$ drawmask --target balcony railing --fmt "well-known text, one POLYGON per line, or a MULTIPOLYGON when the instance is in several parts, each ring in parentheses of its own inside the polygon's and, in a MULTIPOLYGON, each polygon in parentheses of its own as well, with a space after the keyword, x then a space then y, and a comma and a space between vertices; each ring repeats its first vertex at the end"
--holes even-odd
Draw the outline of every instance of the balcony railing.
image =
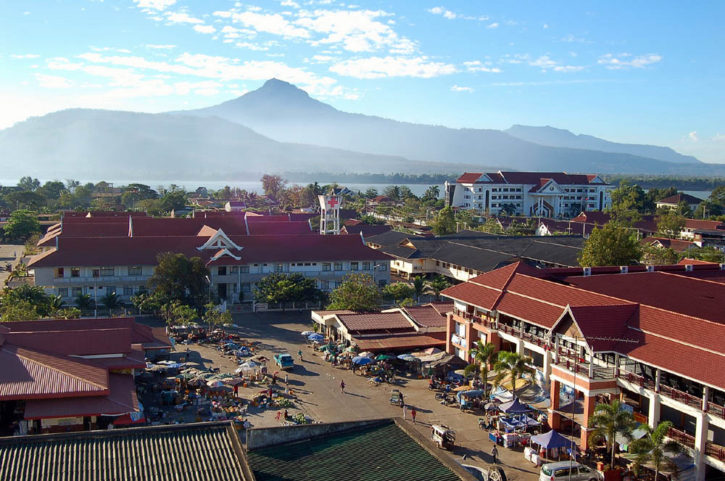
POLYGON ((715 404, 711 402, 707 402, 707 409, 709 413, 713 415, 722 419, 725 419, 725 407, 715 404))
POLYGON ((718 445, 708 441, 705 447, 705 454, 709 456, 715 457, 721 461, 725 461, 725 447, 718 445))
POLYGON ((671 387, 666 385, 660 385, 660 393, 665 396, 688 405, 696 408, 701 409, 703 403, 702 398, 697 397, 690 394, 671 387))
POLYGON ((581 375, 593 380, 610 380, 615 378, 615 372, 614 367, 608 367, 593 365, 591 373, 590 377, 589 363, 583 362, 575 362, 574 360, 560 357, 553 363, 556 365, 576 374, 581 375))
POLYGON ((635 374, 630 372, 623 372, 622 372, 619 377, 629 382, 651 390, 655 390, 655 383, 651 380, 635 374))
POLYGON ((695 443, 695 437, 683 431, 678 430, 674 428, 670 428, 667 435, 674 440, 686 446, 694 449, 695 443))

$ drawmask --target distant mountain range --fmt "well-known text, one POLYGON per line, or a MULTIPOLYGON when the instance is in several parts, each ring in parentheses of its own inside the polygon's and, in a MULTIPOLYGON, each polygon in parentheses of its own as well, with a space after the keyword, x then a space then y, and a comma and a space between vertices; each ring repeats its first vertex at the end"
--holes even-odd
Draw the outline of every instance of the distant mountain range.
POLYGON ((27 120, 0 132, 0 159, 4 177, 30 175, 46 178, 147 178, 151 180, 231 179, 261 172, 394 173, 456 173, 466 170, 490 170, 494 169, 613 173, 691 175, 725 175, 725 165, 705 164, 664 147, 615 143, 550 127, 515 126, 505 131, 478 129, 452 129, 447 127, 407 123, 378 117, 347 113, 311 98, 306 92, 284 81, 271 79, 260 88, 236 99, 203 109, 155 114, 79 109, 66 110, 27 120))

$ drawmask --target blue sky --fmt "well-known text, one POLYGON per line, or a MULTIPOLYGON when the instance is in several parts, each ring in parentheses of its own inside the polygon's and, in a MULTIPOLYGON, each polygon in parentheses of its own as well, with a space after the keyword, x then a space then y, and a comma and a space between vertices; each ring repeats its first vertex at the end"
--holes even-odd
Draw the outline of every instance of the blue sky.
POLYGON ((73 106, 156 112, 213 105, 259 87, 268 77, 286 79, 340 109, 410 121, 460 127, 505 129, 513 124, 550 125, 617 141, 666 145, 709 162, 725 162, 725 63, 723 59, 725 2, 633 1, 508 2, 462 1, 337 2, 329 0, 234 1, 142 0, 3 0, 0 21, 0 129, 29 117, 73 106))

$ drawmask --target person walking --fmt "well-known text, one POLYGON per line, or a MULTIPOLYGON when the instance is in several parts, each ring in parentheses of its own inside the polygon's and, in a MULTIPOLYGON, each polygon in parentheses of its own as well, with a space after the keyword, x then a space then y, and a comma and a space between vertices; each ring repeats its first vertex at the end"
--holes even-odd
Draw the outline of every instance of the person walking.
POLYGON ((303 354, 301 349, 300 351, 299 349, 298 354, 300 361, 303 361, 303 354))
POLYGON ((498 452, 496 444, 493 444, 493 446, 491 452, 492 459, 492 463, 496 464, 498 461, 498 452))
POLYGON ((289 380, 288 373, 285 373, 284 381, 287 386, 289 384, 289 380))
POLYGON ((341 380, 340 384, 341 392, 344 394, 345 385, 344 380, 341 380))
POLYGON ((416 423, 416 418, 417 412, 415 408, 413 407, 411 410, 411 417, 414 424, 416 423))
POLYGON ((402 408, 403 410, 403 420, 406 420, 407 412, 407 407, 404 403, 402 408))
POLYGON ((233 389, 234 391, 234 396, 235 398, 238 397, 238 391, 239 387, 238 384, 235 384, 233 389))

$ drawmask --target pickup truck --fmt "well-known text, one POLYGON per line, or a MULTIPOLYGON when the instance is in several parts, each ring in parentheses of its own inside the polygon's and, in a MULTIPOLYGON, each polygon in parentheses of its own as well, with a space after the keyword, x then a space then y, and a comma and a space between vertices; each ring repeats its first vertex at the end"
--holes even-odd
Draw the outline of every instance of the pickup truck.
POLYGON ((288 353, 274 354, 274 360, 278 367, 283 370, 289 370, 293 369, 294 365, 293 357, 288 353))

